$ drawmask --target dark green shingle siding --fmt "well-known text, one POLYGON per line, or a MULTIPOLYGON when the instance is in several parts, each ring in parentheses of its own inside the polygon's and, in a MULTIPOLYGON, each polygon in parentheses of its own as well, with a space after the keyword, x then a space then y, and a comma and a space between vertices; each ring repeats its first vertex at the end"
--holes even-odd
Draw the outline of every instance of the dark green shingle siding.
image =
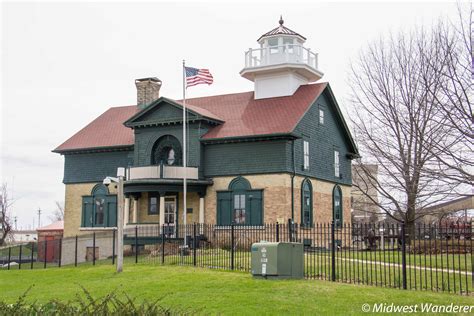
MULTIPOLYGON (((183 110, 174 106, 163 102, 152 110, 147 113, 142 117, 141 117, 139 121, 142 122, 161 120, 177 120, 181 121, 183 116, 183 110)), ((195 118, 194 114, 188 112, 187 116, 189 120, 190 119, 195 118)))
POLYGON ((336 112, 335 105, 330 103, 329 99, 326 95, 326 90, 316 101, 298 124, 294 132, 303 138, 295 141, 295 154, 296 170, 298 174, 350 185, 351 183, 351 162, 346 156, 349 150, 348 141, 347 141, 342 123, 338 118, 336 112), (303 170, 303 140, 309 141, 310 151, 310 165, 309 170, 303 170), (340 154, 340 173, 342 173, 342 179, 336 178, 334 171, 334 150, 338 150, 340 154), (319 108, 324 108, 325 116, 323 125, 319 125, 319 108))
POLYGON ((67 184, 71 183, 98 182, 102 182, 106 176, 116 176, 118 167, 126 167, 132 165, 133 155, 133 151, 119 151, 115 152, 91 153, 80 154, 64 155, 65 159, 64 176, 63 183, 67 184))
POLYGON ((213 144, 208 144, 204 146, 205 150, 204 155, 204 176, 209 177, 227 175, 231 175, 259 173, 271 173, 288 171, 288 166, 287 155, 284 153, 291 152, 291 146, 287 141, 281 140, 276 141, 269 141, 249 142, 235 143, 213 144))

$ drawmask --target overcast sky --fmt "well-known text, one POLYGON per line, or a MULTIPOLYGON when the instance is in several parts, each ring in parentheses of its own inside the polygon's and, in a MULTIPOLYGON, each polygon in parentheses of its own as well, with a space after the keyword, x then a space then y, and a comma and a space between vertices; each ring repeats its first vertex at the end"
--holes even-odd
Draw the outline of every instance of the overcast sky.
POLYGON ((210 86, 197 86, 188 90, 189 97, 247 91, 254 89, 251 82, 238 75, 244 64, 244 51, 250 47, 257 48, 256 38, 277 26, 281 13, 285 21, 285 25, 307 38, 306 46, 319 53, 319 65, 325 76, 321 79, 330 83, 341 106, 349 109, 347 79, 350 62, 367 43, 389 32, 432 24, 440 17, 456 17, 456 6, 454 2, 390 3, 352 2, 348 3, 251 1, 229 4, 204 2, 190 3, 155 2, 138 3, 91 2, 87 3, 55 3, 39 2, 27 3, 1 2, 1 158, 0 177, 2 182, 7 182, 16 200, 12 214, 18 217, 18 226, 25 228, 37 223, 37 209, 43 209, 42 224, 47 224, 57 201, 64 201, 63 168, 63 157, 51 151, 111 106, 136 104, 135 78, 155 76, 163 81, 161 95, 173 98, 181 98, 181 63, 184 58, 189 66, 209 68, 214 76, 214 84, 210 86))

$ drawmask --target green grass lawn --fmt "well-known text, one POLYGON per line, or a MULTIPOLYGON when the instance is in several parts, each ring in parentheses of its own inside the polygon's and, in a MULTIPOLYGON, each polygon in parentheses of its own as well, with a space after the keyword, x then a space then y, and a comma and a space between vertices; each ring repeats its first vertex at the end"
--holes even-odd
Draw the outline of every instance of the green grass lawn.
MULTIPOLYGON (((336 279, 348 283, 361 283, 373 285, 384 285, 397 288, 402 287, 402 274, 401 261, 390 262, 376 259, 372 254, 358 258, 348 256, 341 252, 336 255, 336 279)), ((442 270, 439 265, 437 269, 434 264, 430 270, 430 266, 414 262, 413 256, 407 256, 407 280, 408 288, 441 291, 458 292, 474 291, 473 279, 469 272, 459 268, 452 269, 450 265, 444 265, 445 270, 448 266, 452 271, 442 270)), ((330 253, 305 253, 305 272, 308 277, 329 280, 331 276, 331 260, 330 253)), ((198 266, 225 268, 230 269, 231 255, 230 250, 214 249, 205 250, 201 249, 197 251, 196 262, 198 266)), ((234 266, 236 270, 250 271, 250 252, 237 251, 234 256, 234 266)), ((193 256, 182 257, 177 255, 170 255, 165 257, 165 265, 193 265, 193 256)), ((139 262, 146 262, 156 264, 161 262, 161 257, 143 255, 139 257, 139 262)), ((455 256, 456 262, 459 256, 455 256)))
MULTIPOLYGON (((432 256, 431 261, 429 256, 407 255, 407 281, 409 289, 417 289, 463 293, 467 291, 473 292, 474 288, 473 279, 470 272, 471 268, 466 266, 471 264, 471 254, 454 256, 450 254, 449 259, 444 255, 432 256)), ((402 278, 401 257, 391 252, 384 253, 376 252, 351 253, 341 251, 336 253, 336 280, 348 283, 360 283, 368 285, 382 285, 389 287, 398 288, 402 287, 402 278)), ((329 280, 331 276, 331 259, 330 252, 318 251, 320 252, 310 252, 305 254, 305 272, 307 277, 312 278, 329 280)), ((203 249, 197 249, 196 258, 196 264, 201 267, 225 269, 230 270, 231 262, 231 251, 221 249, 203 249)), ((179 256, 177 246, 172 255, 165 255, 164 265, 193 265, 192 251, 189 256, 179 256)), ((234 270, 250 271, 250 252, 242 251, 236 251, 234 255, 234 270)), ((161 264, 161 255, 139 254, 138 263, 161 264)), ((128 256, 124 258, 127 265, 135 263, 135 256, 128 256)), ((111 265, 111 259, 97 261, 95 265, 111 265)), ((44 262, 34 262, 33 269, 43 269, 44 262)), ((47 263, 48 269, 57 266, 57 262, 47 263)), ((21 269, 30 269, 30 263, 23 263, 21 269)), ((92 262, 78 264, 88 266, 92 265, 92 262)), ((11 266, 12 270, 20 269, 19 266, 11 266)))
POLYGON ((336 283, 316 280, 269 280, 253 279, 248 273, 238 272, 229 272, 177 266, 163 266, 147 264, 127 264, 122 274, 115 274, 113 265, 104 265, 54 268, 43 270, 20 270, 0 271, 0 299, 12 303, 32 285, 34 286, 26 298, 31 301, 45 302, 53 298, 65 301, 74 299, 77 292, 82 295, 81 285, 96 297, 103 296, 111 292, 126 293, 138 300, 152 300, 161 299, 161 305, 180 312, 186 311, 207 314, 323 314, 339 315, 356 314, 365 315, 361 310, 362 304, 367 303, 371 305, 383 303, 400 305, 428 303, 469 305, 474 303, 473 297, 421 291, 407 291, 366 286, 336 283))

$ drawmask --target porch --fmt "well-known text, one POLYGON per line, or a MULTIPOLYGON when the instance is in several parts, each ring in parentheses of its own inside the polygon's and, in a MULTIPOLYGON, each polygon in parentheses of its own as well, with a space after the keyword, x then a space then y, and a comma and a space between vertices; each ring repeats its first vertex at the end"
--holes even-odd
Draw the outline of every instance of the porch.
POLYGON ((179 233, 178 229, 178 225, 184 223, 184 212, 186 212, 186 223, 205 223, 205 197, 208 186, 213 184, 212 180, 187 179, 187 188, 186 211, 183 207, 184 203, 183 198, 183 180, 176 178, 157 178, 129 179, 124 184, 125 203, 124 210, 125 235, 135 235, 135 227, 139 227, 140 237, 149 237, 156 238, 164 233, 169 238, 177 238, 179 233))

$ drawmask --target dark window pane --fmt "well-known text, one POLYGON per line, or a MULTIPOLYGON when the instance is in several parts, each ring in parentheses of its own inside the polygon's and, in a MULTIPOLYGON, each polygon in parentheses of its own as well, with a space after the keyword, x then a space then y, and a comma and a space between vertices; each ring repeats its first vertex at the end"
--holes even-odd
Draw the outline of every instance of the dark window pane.
POLYGON ((104 205, 105 199, 100 197, 96 197, 98 198, 95 198, 95 225, 99 226, 104 224, 104 205))
POLYGON ((245 213, 246 213, 245 209, 238 209, 234 210, 234 223, 237 224, 245 224, 245 213))
POLYGON ((158 198, 156 197, 150 197, 149 204, 149 213, 152 214, 157 214, 158 212, 158 198))

